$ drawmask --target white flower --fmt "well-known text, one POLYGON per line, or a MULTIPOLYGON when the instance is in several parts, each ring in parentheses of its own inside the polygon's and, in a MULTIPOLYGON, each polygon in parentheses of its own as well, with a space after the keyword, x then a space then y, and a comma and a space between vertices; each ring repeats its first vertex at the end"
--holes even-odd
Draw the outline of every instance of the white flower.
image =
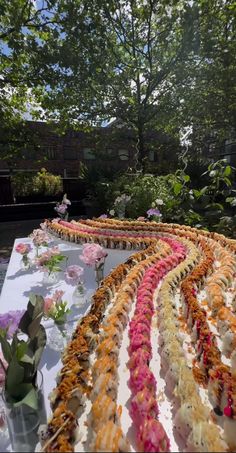
POLYGON ((109 211, 109 214, 112 216, 116 215, 115 214, 115 213, 114 209, 113 209, 109 211))
POLYGON ((210 171, 209 175, 210 177, 214 177, 216 175, 216 171, 215 170, 211 170, 213 171, 210 171))
POLYGON ((233 201, 232 199, 231 206, 236 206, 236 199, 235 197, 233 201))
POLYGON ((64 194, 63 198, 62 203, 67 205, 71 205, 71 201, 68 199, 67 198, 67 194, 64 194))
POLYGON ((162 199, 156 199, 155 201, 156 205, 163 205, 164 203, 162 199))

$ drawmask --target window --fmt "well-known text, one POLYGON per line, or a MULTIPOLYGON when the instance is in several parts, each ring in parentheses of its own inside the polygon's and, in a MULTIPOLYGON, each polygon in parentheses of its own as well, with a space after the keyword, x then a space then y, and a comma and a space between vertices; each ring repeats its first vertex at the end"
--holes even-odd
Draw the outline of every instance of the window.
POLYGON ((149 161, 154 162, 155 158, 155 152, 152 150, 150 150, 148 154, 148 157, 149 161))
POLYGON ((118 153, 120 160, 125 161, 129 160, 129 151, 124 149, 119 149, 118 153))
POLYGON ((223 158, 224 159, 226 160, 229 165, 231 162, 231 155, 224 155, 223 158))
POLYGON ((94 160, 96 157, 93 150, 90 148, 84 148, 83 153, 85 161, 86 160, 94 160))
POLYGON ((78 178, 79 174, 79 173, 78 169, 64 169, 64 178, 78 178))
POLYGON ((63 152, 64 160, 77 160, 77 150, 74 148, 72 148, 68 146, 69 147, 64 147, 63 152))
POLYGON ((47 155, 47 158, 50 160, 55 160, 57 158, 56 147, 53 145, 49 145, 51 146, 48 146, 46 151, 47 155))

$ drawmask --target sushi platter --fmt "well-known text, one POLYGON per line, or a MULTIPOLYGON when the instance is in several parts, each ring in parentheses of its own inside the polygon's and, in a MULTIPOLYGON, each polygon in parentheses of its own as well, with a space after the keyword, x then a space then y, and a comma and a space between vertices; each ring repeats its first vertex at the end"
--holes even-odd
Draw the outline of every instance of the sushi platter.
POLYGON ((100 218, 92 220, 45 222, 45 226, 50 233, 61 240, 79 244, 93 242, 114 250, 129 250, 131 254, 125 261, 111 270, 94 293, 90 310, 77 324, 71 340, 62 354, 62 366, 50 397, 52 413, 47 425, 40 428, 40 451, 50 452, 67 451, 109 451, 118 452, 135 451, 156 452, 179 451, 213 452, 236 451, 236 242, 221 235, 181 225, 151 222, 127 221, 100 218))

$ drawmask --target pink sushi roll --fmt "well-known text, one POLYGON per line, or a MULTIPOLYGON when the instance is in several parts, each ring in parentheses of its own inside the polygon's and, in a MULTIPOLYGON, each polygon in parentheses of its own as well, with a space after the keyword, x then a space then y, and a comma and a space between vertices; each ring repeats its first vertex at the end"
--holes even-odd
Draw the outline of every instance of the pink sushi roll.
POLYGON ((148 338, 150 338, 150 328, 146 325, 141 323, 137 323, 135 324, 130 326, 129 335, 129 336, 131 339, 132 340, 134 336, 138 335, 136 334, 141 334, 148 338))
POLYGON ((133 393, 137 393, 145 388, 149 390, 155 394, 156 388, 156 381, 153 374, 147 365, 141 365, 136 368, 137 369, 131 370, 129 384, 131 389, 133 393))
POLYGON ((137 333, 132 336, 132 338, 128 351, 130 355, 135 351, 140 348, 144 349, 148 351, 151 350, 151 345, 150 338, 148 338, 144 335, 140 333, 137 333))
POLYGON ((138 315, 135 314, 133 319, 135 319, 135 322, 138 323, 144 324, 148 326, 149 328, 150 326, 150 322, 148 318, 147 320, 147 317, 141 313, 136 314, 138 315))
POLYGON ((127 365, 127 367, 131 370, 136 368, 142 365, 149 365, 152 355, 150 351, 146 351, 142 349, 138 349, 138 350, 134 352, 131 356, 127 365))
POLYGON ((158 414, 158 408, 157 404, 156 399, 147 389, 143 389, 143 390, 139 392, 132 398, 130 406, 130 415, 132 419, 138 428, 140 426, 144 418, 148 416, 152 417, 153 418, 157 418, 158 414))
POLYGON ((162 425, 158 420, 151 418, 147 417, 140 426, 137 437, 139 449, 144 452, 170 452, 170 442, 168 437, 162 425))

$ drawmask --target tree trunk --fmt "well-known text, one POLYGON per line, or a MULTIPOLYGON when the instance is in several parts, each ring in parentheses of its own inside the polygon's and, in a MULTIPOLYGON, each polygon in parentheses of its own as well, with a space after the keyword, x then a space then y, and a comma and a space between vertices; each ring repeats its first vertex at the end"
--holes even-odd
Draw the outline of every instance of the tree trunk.
POLYGON ((139 124, 138 129, 138 141, 137 145, 138 151, 138 161, 141 168, 142 172, 145 172, 146 162, 146 156, 144 135, 143 124, 139 124))

